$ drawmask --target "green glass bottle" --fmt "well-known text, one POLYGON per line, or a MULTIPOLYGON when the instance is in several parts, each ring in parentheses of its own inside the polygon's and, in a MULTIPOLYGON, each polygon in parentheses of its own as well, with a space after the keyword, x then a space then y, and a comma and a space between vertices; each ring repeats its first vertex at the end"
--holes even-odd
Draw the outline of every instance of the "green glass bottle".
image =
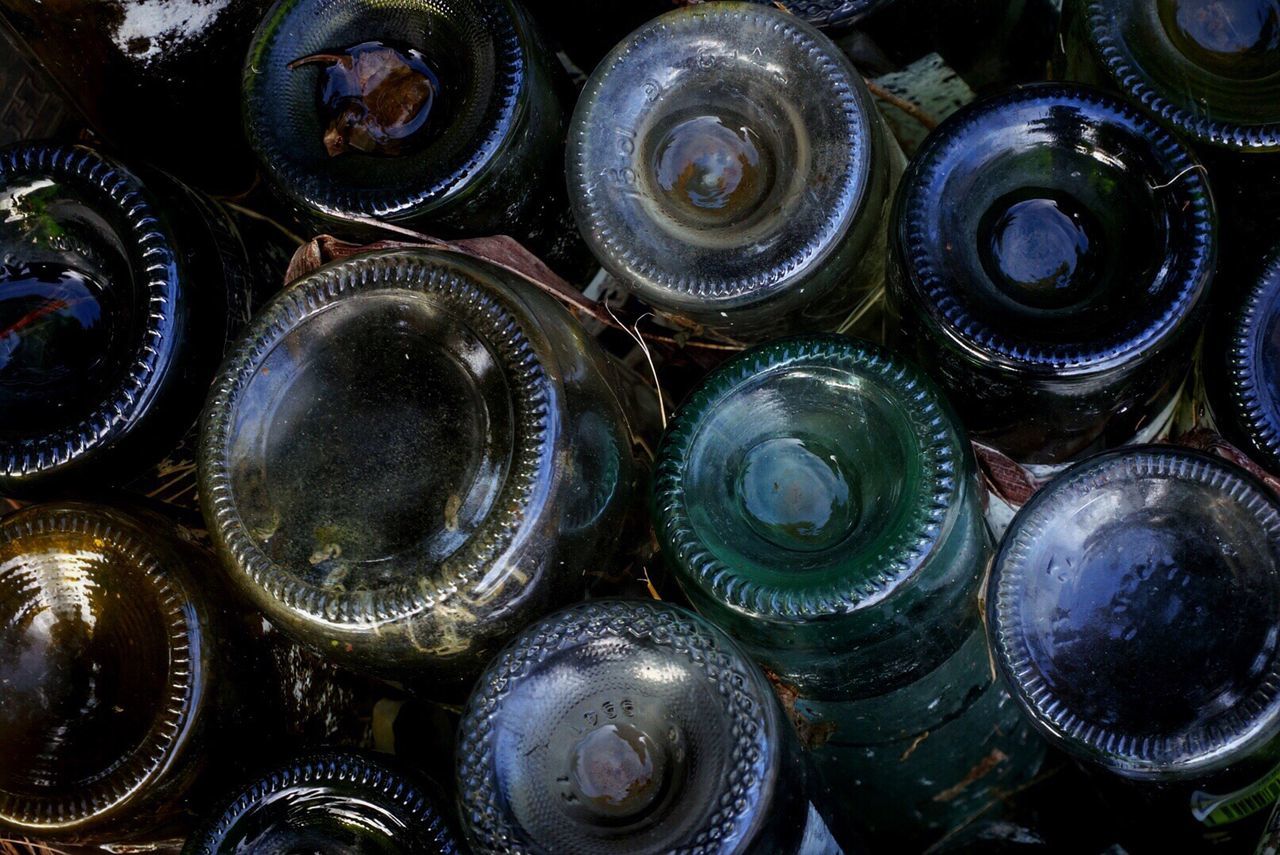
POLYGON ((824 822, 808 802, 806 775, 793 732, 765 676, 721 630, 683 608, 656 601, 601 601, 570 607, 529 628, 493 661, 464 711, 457 754, 459 802, 468 837, 477 852, 579 853, 587 855, 698 851, 707 855, 841 855, 824 822))
POLYGON ((860 827, 880 841, 926 840, 992 804, 999 789, 1031 777, 1043 750, 990 670, 978 604, 979 585, 993 546, 981 510, 972 452, 946 401, 920 371, 886 351, 852 339, 832 336, 783 340, 747 351, 714 372, 675 415, 660 451, 654 489, 654 517, 663 550, 695 607, 730 631, 771 674, 806 736, 826 800, 839 818, 833 828, 839 838, 860 827))
POLYGON ((323 750, 297 756, 244 785, 187 840, 183 855, 321 855, 458 855, 463 852, 450 816, 431 783, 391 759, 358 752, 323 750))
POLYGON ((1223 241, 1235 252, 1266 251, 1275 239, 1266 226, 1280 207, 1280 3, 1275 0, 1068 0, 1064 3, 1061 76, 1117 90, 1198 147, 1227 223, 1223 241))
POLYGON ((286 0, 275 5, 262 22, 249 51, 244 74, 244 120, 249 140, 274 188, 311 228, 359 236, 387 236, 352 220, 375 218, 447 238, 506 234, 521 241, 567 277, 584 273, 590 260, 573 226, 563 183, 563 147, 566 112, 559 95, 555 61, 522 8, 512 0, 411 0, 389 4, 372 0, 286 0))
POLYGON ((904 161, 858 73, 829 38, 800 19, 777 9, 744 3, 720 2, 669 12, 635 31, 598 65, 579 100, 568 136, 568 179, 577 222, 592 252, 617 281, 663 314, 720 331, 741 341, 757 341, 780 333, 856 329, 879 335, 887 211, 904 161))
POLYGON ((495 266, 459 254, 425 249, 366 253, 324 267, 292 284, 260 312, 233 350, 213 388, 204 417, 199 461, 201 502, 213 543, 239 587, 274 624, 320 652, 357 668, 422 683, 423 692, 462 694, 496 650, 528 622, 586 593, 586 569, 605 567, 622 546, 618 535, 637 503, 640 472, 615 364, 556 300, 495 266))

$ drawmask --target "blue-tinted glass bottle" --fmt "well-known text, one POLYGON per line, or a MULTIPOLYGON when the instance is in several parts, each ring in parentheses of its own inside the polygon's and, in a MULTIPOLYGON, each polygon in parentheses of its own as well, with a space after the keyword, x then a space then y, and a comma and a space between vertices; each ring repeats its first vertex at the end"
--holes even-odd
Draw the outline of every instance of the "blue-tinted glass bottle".
POLYGON ((1143 446, 1103 453, 1072 466, 1031 499, 1014 520, 996 556, 987 597, 989 636, 1000 670, 1027 717, 1046 738, 1095 772, 1135 837, 1185 844, 1192 838, 1255 841, 1280 785, 1280 500, 1244 470, 1217 458, 1172 446, 1143 446))

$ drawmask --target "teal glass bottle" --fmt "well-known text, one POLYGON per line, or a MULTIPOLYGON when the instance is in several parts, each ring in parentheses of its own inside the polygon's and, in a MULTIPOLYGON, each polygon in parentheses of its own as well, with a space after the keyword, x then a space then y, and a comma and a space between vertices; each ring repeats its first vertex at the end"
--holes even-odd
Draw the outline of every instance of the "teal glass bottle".
POLYGON ((335 855, 456 855, 462 852, 451 815, 442 805, 435 787, 394 760, 360 752, 321 750, 297 756, 244 785, 187 840, 182 855, 300 855, 308 853, 335 855))
POLYGON ((369 0, 288 0, 276 4, 263 20, 249 50, 244 73, 244 119, 249 141, 276 191, 312 229, 381 239, 388 235, 352 220, 371 217, 445 238, 506 234, 524 243, 565 276, 578 276, 589 259, 573 226, 563 183, 563 150, 566 110, 560 99, 554 56, 546 49, 523 8, 513 0, 413 0, 391 4, 369 0))
POLYGON ((778 9, 744 3, 720 2, 669 12, 636 30, 599 63, 578 103, 568 137, 568 179, 575 217, 591 251, 615 279, 661 313, 748 341, 788 332, 877 329, 884 274, 885 218, 903 161, 859 74, 831 41, 807 23, 778 9))
POLYGON ((659 601, 601 601, 570 607, 529 628, 492 662, 463 713, 457 759, 459 802, 468 838, 476 852, 583 853, 703 852, 712 855, 764 852, 780 855, 839 855, 840 851, 807 799, 804 767, 789 723, 765 676, 721 630, 682 608, 659 601))
POLYGON ((0 494, 47 491, 74 479, 121 484, 164 457, 193 425, 229 338, 246 319, 255 281, 240 231, 224 209, 156 170, 134 170, 89 148, 32 142, 0 149, 0 423, 0 494))
POLYGON ((901 342, 940 380, 973 437, 1024 465, 1055 467, 1095 451, 1159 436, 1169 425, 1198 340, 1218 256, 1218 225, 1212 192, 1199 162, 1185 145, 1133 107, 1100 90, 1056 84, 1025 86, 967 106, 940 125, 913 158, 894 209, 889 292, 900 319, 901 342))
POLYGON ((255 317, 216 378, 204 415, 199 456, 201 505, 215 547, 239 588, 275 625, 323 654, 354 668, 420 683, 425 693, 462 696, 489 658, 527 623, 586 594, 587 569, 606 569, 624 545, 618 535, 639 503, 637 459, 617 366, 556 300, 494 265, 452 252, 406 249, 361 254, 326 266, 292 284, 255 317))
POLYGON ((1187 851, 1198 839, 1228 846, 1255 843, 1280 785, 1280 498, 1242 469, 1216 457, 1177 447, 1151 445, 1107 452, 1077 463, 1036 494, 1013 521, 993 565, 987 599, 989 638, 1002 675, 1030 722, 1051 742, 1093 771, 1128 833, 1144 850, 1187 851))
POLYGON ((1044 751, 990 671, 978 603, 979 584, 993 548, 981 508, 972 452, 948 404, 921 371, 885 350, 853 339, 831 336, 784 340, 748 350, 713 373, 676 413, 659 452, 653 503, 659 541, 692 604, 740 640, 787 698, 810 749, 839 840, 859 828, 881 842, 925 841, 993 804, 999 790, 1031 777, 1044 751))

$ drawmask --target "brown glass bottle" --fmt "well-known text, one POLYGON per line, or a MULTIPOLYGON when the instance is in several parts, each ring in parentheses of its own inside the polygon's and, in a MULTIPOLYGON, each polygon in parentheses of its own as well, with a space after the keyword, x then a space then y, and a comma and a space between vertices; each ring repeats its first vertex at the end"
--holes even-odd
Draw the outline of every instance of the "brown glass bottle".
POLYGON ((228 722, 240 714, 226 679, 230 669, 224 620, 201 588, 200 575, 209 572, 195 552, 153 521, 97 505, 62 504, 33 506, 7 517, 0 529, 0 693, 0 825, 22 835, 106 839, 161 826, 180 810, 177 803, 206 764, 205 746, 215 722, 228 722))

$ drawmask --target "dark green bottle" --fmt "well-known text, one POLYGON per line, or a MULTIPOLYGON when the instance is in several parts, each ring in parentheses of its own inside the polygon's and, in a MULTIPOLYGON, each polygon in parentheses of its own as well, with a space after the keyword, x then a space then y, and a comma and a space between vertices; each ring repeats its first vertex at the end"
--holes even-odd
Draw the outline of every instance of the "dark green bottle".
POLYGON ((1280 4, 1275 0, 1066 0, 1064 5, 1062 75, 1116 90, 1198 147, 1224 215, 1232 228, 1223 236, 1238 252, 1268 251, 1274 239, 1265 226, 1280 209, 1280 4))
POLYGON ((135 170, 85 147, 23 142, 0 150, 0 467, 0 493, 40 491, 77 478, 83 483, 124 483, 164 457, 193 424, 229 337, 246 320, 254 282, 241 233, 224 209, 156 170, 135 170))
POLYGON ((341 855, 454 855, 465 851, 458 842, 452 818, 431 784, 392 759, 363 753, 323 750, 300 755, 244 785, 187 840, 183 855, 300 855, 306 853, 341 855))
POLYGON ((559 98, 553 56, 545 49, 522 8, 512 0, 413 0, 392 4, 361 0, 280 0, 265 17, 249 50, 244 73, 244 118, 249 140, 273 186, 312 229, 376 237, 388 236, 359 222, 373 217, 444 238, 505 234, 522 241, 566 277, 582 274, 589 256, 582 250, 568 210, 563 179, 564 107, 559 98))
POLYGON ((1199 838, 1221 844, 1253 844, 1280 787, 1280 499, 1237 465, 1201 453, 1166 445, 1133 447, 1100 454, 1074 465, 1035 495, 1018 514, 1001 545, 992 570, 987 598, 989 637, 1000 670, 1030 722, 1050 741, 1092 770, 1127 832, 1144 850, 1185 851, 1199 838))
POLYGON ((847 337, 806 337, 763 345, 734 358, 712 374, 675 415, 660 451, 654 489, 654 517, 663 551, 694 606, 732 633, 767 670, 795 714, 823 788, 817 801, 833 810, 838 839, 864 828, 881 843, 924 842, 996 803, 999 791, 1031 777, 1044 751, 990 670, 978 604, 979 584, 993 548, 981 508, 972 452, 946 401, 919 370, 886 351, 847 337))
POLYGON ((459 803, 468 837, 476 852, 583 853, 703 852, 709 855, 839 855, 840 851, 807 799, 805 772, 792 729, 766 678, 725 633, 683 608, 656 601, 601 601, 568 608, 529 628, 492 662, 463 714, 457 760, 459 803))
POLYGON ((272 622, 321 653, 363 670, 417 682, 432 695, 463 693, 495 651, 530 621, 585 594, 588 568, 601 569, 626 546, 618 535, 637 502, 638 467, 617 367, 556 300, 495 266, 451 252, 399 250, 360 255, 331 264, 295 282, 256 316, 215 382, 204 417, 199 463, 202 508, 215 546, 239 587, 272 622))
POLYGON ((1052 467, 1096 450, 1162 436, 1168 427, 1195 348, 1217 256, 1217 218, 1208 183, 1194 155, 1169 133, 1127 104, 1099 90, 1045 83, 1018 89, 968 106, 941 125, 914 157, 897 198, 891 235, 890 294, 901 318, 901 342, 931 369, 948 393, 973 437, 1023 464, 1052 467))

